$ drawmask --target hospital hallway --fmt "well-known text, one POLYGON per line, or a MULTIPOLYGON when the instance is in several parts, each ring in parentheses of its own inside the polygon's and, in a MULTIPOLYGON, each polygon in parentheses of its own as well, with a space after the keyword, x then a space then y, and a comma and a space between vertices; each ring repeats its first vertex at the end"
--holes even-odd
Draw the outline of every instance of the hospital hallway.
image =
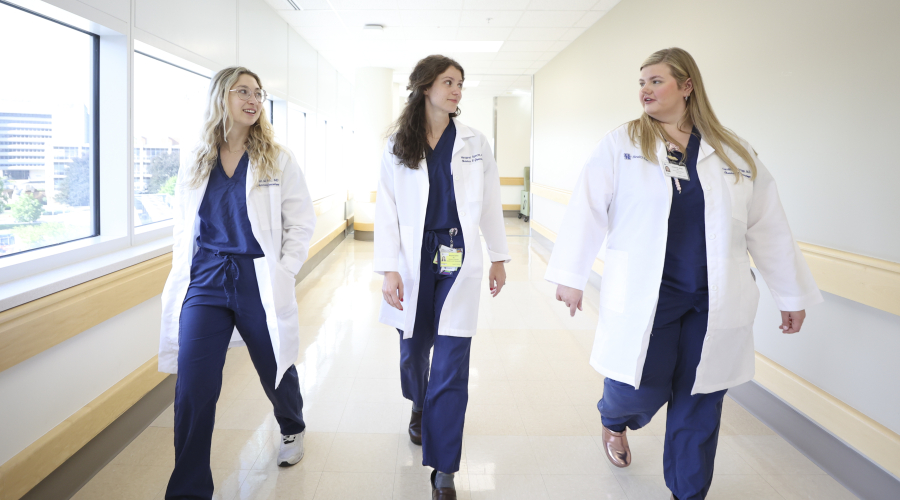
MULTIPOLYGON (((400 391, 398 332, 377 322, 382 279, 372 271, 373 243, 353 239, 352 235, 339 244, 297 287, 301 329, 301 346, 298 364, 307 428, 305 458, 296 466, 281 469, 275 464, 280 436, 273 414, 245 348, 229 350, 213 436, 212 465, 217 500, 295 500, 430 499, 429 468, 421 466, 421 447, 411 444, 406 432, 411 407, 400 391)), ((587 364, 597 321, 597 289, 588 287, 584 310, 571 319, 565 307, 554 300, 555 286, 543 280, 548 252, 532 237, 527 223, 507 216, 506 231, 513 261, 506 266, 508 280, 499 297, 491 299, 485 282, 481 297, 478 331, 472 342, 469 391, 461 469, 455 480, 460 499, 483 500, 626 500, 668 499, 662 464, 665 406, 647 427, 628 435, 634 458, 630 468, 616 469, 601 452, 601 422, 595 406, 602 393, 602 377, 587 364)), ((837 500, 857 498, 730 398, 726 397, 710 500, 837 500)), ((173 465, 173 410, 171 406, 72 498, 80 500, 161 500, 173 465)))

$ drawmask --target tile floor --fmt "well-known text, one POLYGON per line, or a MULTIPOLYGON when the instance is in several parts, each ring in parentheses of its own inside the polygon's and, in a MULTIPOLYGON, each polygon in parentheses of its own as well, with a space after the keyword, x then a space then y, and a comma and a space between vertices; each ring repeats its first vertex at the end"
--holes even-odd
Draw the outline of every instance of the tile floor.
MULTIPOLYGON (((429 468, 421 466, 421 448, 411 444, 405 432, 411 404, 400 396, 398 332, 377 322, 381 281, 372 271, 373 243, 347 239, 303 281, 296 292, 300 306, 301 350, 298 363, 308 427, 305 458, 293 468, 276 467, 279 430, 245 349, 232 349, 228 355, 212 448, 212 465, 217 499, 297 500, 430 499, 429 468)), ((610 466, 600 450, 600 418, 595 406, 602 393, 602 377, 587 364, 598 312, 589 305, 573 319, 554 298, 554 286, 543 280, 546 252, 532 246, 527 223, 507 218, 507 231, 513 262, 507 265, 508 283, 498 298, 490 298, 486 285, 482 293, 478 332, 472 343, 470 389, 461 468, 456 481, 460 500, 587 500, 668 500, 662 473, 664 410, 645 429, 629 434, 634 464, 625 470, 610 466)), ((853 499, 848 491, 732 400, 726 399, 714 481, 708 498, 750 500, 853 499)), ((169 408, 73 498, 80 500, 161 500, 173 463, 173 408, 169 408)))

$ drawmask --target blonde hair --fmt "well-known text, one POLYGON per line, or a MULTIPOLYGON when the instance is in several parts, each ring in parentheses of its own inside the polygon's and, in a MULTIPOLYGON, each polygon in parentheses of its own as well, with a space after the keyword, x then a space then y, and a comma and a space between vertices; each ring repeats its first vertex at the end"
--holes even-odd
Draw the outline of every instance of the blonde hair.
MULTIPOLYGON (((751 179, 755 179, 757 169, 751 154, 732 131, 722 126, 715 114, 708 99, 699 69, 691 55, 682 48, 669 48, 655 52, 642 63, 641 70, 650 65, 665 63, 669 68, 680 89, 689 78, 692 82, 693 89, 687 100, 684 114, 677 124, 679 128, 682 124, 691 123, 697 128, 703 138, 712 146, 734 174, 736 183, 743 177, 739 169, 732 159, 725 152, 723 146, 727 146, 749 165, 751 172, 751 179)), ((630 139, 635 146, 639 144, 644 157, 653 163, 656 157, 655 152, 658 140, 668 141, 677 145, 681 151, 686 151, 686 147, 667 135, 660 122, 644 112, 641 117, 628 123, 628 131, 630 139)))
MULTIPOLYGON (((210 174, 218 161, 219 148, 227 142, 227 135, 230 130, 231 115, 227 105, 230 90, 237 82, 241 75, 247 74, 253 77, 262 89, 262 84, 258 75, 244 67, 236 66, 226 68, 218 72, 210 81, 207 106, 204 115, 204 122, 199 143, 194 152, 194 159, 190 167, 189 186, 197 188, 210 174)), ((280 172, 278 158, 283 149, 274 139, 274 131, 266 115, 265 106, 261 105, 258 120, 251 126, 246 146, 254 176, 254 186, 261 180, 277 178, 280 172)))

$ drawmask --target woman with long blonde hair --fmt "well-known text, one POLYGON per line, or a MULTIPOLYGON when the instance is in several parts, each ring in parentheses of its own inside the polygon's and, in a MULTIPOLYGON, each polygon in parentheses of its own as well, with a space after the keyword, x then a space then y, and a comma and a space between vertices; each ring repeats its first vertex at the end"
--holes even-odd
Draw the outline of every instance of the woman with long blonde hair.
POLYGON ((710 103, 695 60, 683 49, 671 48, 653 53, 641 66, 638 96, 644 112, 641 117, 605 135, 584 167, 575 188, 549 262, 546 279, 559 285, 555 296, 568 307, 572 316, 582 307, 583 290, 597 253, 605 246, 598 326, 590 364, 606 377, 602 399, 598 402, 606 456, 615 467, 629 467, 632 458, 625 431, 643 428, 663 405, 668 404, 664 453, 664 479, 675 500, 705 499, 711 484, 724 395, 727 389, 752 379, 754 363, 753 327, 759 296, 748 254, 764 277, 782 314, 782 333, 798 333, 805 318, 805 308, 823 300, 799 249, 794 241, 772 177, 749 145, 719 123, 710 103))
POLYGON ((276 143, 264 106, 267 96, 257 75, 244 67, 229 67, 217 73, 211 81, 201 140, 192 162, 180 168, 176 186, 172 269, 164 289, 159 362, 160 371, 178 374, 175 401, 175 466, 166 491, 166 499, 211 499, 214 487, 210 467, 210 447, 227 348, 245 344, 265 392, 272 404, 282 435, 277 465, 291 466, 303 459, 305 427, 298 375, 294 365, 299 351, 299 327, 294 278, 306 259, 316 218, 303 175, 291 152, 276 143))

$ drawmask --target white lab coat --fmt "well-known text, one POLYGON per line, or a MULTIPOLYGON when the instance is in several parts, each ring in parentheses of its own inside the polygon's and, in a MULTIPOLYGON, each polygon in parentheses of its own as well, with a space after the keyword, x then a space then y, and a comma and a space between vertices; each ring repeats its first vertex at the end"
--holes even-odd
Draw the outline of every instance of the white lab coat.
MULTIPOLYGON (((285 371, 296 361, 299 350, 299 324, 295 288, 295 276, 308 256, 309 244, 316 221, 314 209, 303 174, 292 153, 285 151, 279 156, 280 178, 259 181, 258 186, 254 184, 254 169, 252 163, 248 168, 246 187, 247 212, 252 232, 265 256, 253 260, 267 324, 277 364, 275 386, 277 387, 285 371)), ((183 303, 190 283, 190 271, 193 257, 197 250, 196 239, 199 233, 200 221, 198 213, 207 186, 208 178, 197 188, 189 188, 186 168, 179 171, 175 195, 172 268, 162 293, 162 318, 159 355, 159 370, 168 373, 177 373, 179 321, 183 303)), ((245 345, 236 329, 231 338, 230 347, 245 345)))
MULTIPOLYGON (((586 163, 576 185, 549 262, 545 278, 551 282, 584 290, 594 259, 605 243, 604 267, 601 285, 599 320, 590 362, 599 373, 639 388, 657 304, 665 256, 669 215, 674 183, 662 173, 666 158, 664 145, 660 142, 655 164, 642 158, 640 148, 632 144, 624 125, 605 136, 586 163)), ((760 294, 750 267, 749 252, 768 285, 780 310, 799 311, 823 300, 790 230, 772 175, 757 158, 757 179, 750 181, 750 167, 731 151, 728 155, 740 169, 743 177, 738 183, 728 166, 705 140, 701 140, 696 167, 699 179, 704 195, 709 297, 709 311, 707 332, 692 393, 709 393, 736 386, 754 377, 753 324, 760 294)))
MULTIPOLYGON (((499 172, 490 147, 484 135, 453 118, 456 128, 456 136, 452 152, 451 169, 459 217, 466 243, 464 262, 446 299, 440 316, 438 335, 472 337, 476 330, 483 269, 479 227, 483 234, 491 262, 509 262, 500 194, 499 172)), ((402 165, 392 153, 393 139, 388 142, 383 155, 376 201, 374 245, 374 271, 380 274, 390 271, 400 272, 404 288, 403 311, 395 309, 382 299, 379 322, 403 330, 405 339, 413 337, 419 286, 420 260, 429 190, 428 168, 424 159, 416 171, 402 165)))

